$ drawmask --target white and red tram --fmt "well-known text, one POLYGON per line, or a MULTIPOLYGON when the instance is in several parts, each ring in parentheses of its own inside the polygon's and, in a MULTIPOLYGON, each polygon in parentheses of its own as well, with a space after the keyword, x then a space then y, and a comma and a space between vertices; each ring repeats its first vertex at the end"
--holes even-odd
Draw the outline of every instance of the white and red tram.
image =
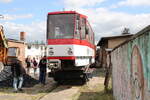
POLYGON ((51 76, 57 81, 59 82, 66 79, 79 78, 83 78, 83 81, 86 76, 86 71, 91 64, 95 62, 95 56, 94 33, 88 21, 86 16, 78 13, 75 11, 60 11, 58 12, 52 12, 48 13, 47 24, 47 65, 51 70, 52 71, 48 74, 51 76))

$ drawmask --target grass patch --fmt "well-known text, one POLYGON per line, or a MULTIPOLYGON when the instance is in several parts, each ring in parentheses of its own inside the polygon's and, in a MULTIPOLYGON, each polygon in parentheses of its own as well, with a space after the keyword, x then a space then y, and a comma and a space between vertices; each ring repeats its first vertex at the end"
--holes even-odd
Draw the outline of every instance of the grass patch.
POLYGON ((94 75, 99 78, 95 79, 97 80, 92 80, 95 81, 96 84, 91 85, 90 83, 83 86, 81 88, 77 94, 75 96, 74 94, 73 100, 115 100, 113 99, 112 90, 111 83, 109 84, 109 88, 107 92, 105 91, 104 86, 104 71, 100 70, 97 71, 93 73, 95 73, 94 75))

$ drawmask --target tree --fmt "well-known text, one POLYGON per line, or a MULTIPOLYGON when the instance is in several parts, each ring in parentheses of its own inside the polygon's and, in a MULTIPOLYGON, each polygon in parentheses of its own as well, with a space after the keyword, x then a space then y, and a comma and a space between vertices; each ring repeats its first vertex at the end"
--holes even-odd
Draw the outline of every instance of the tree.
POLYGON ((122 32, 122 35, 129 34, 130 34, 130 29, 128 28, 124 28, 122 32))

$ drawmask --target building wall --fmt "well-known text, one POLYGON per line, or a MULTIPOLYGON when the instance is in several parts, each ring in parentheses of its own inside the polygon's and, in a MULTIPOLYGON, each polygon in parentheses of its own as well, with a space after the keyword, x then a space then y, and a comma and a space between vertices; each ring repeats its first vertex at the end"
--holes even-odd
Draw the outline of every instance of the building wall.
POLYGON ((22 42, 18 42, 8 41, 8 48, 12 47, 16 47, 19 48, 19 52, 18 56, 19 60, 21 60, 24 64, 25 58, 25 49, 26 45, 22 42))
POLYGON ((117 48, 111 53, 112 70, 113 86, 113 92, 115 99, 116 100, 149 100, 150 96, 150 29, 148 32, 144 32, 144 34, 136 36, 135 38, 117 48))
POLYGON ((115 48, 117 46, 125 41, 131 37, 131 36, 127 37, 114 38, 108 40, 108 48, 111 49, 115 48))
POLYGON ((25 48, 25 58, 30 57, 32 60, 34 56, 36 58, 38 59, 38 60, 46 54, 46 49, 45 51, 46 46, 45 45, 41 45, 35 44, 37 45, 29 45, 25 48), (29 48, 28 46, 29 46, 31 47, 29 48))
POLYGON ((117 46, 124 42, 132 36, 131 34, 130 36, 124 37, 120 37, 112 38, 108 39, 108 41, 109 42, 105 43, 104 44, 101 48, 99 54, 100 54, 99 57, 100 55, 99 60, 99 66, 102 67, 107 67, 107 57, 108 51, 105 50, 108 49, 113 49, 117 46))
POLYGON ((105 49, 107 48, 101 48, 99 52, 99 60, 98 58, 99 62, 99 67, 104 67, 102 68, 107 67, 106 61, 107 57, 107 51, 105 49))

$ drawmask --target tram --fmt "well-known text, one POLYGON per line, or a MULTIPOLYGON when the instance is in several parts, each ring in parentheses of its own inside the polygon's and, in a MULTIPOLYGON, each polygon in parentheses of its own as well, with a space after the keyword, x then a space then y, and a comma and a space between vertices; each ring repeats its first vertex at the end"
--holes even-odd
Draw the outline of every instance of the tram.
POLYGON ((58 12, 49 12, 47 18, 47 55, 46 60, 47 58, 47 63, 48 69, 49 67, 51 71, 49 74, 50 77, 53 77, 55 81, 60 82, 70 79, 82 79, 85 83, 87 79, 87 75, 89 68, 89 66, 95 62, 95 56, 94 33, 88 21, 86 16, 75 11, 60 11, 58 12))

